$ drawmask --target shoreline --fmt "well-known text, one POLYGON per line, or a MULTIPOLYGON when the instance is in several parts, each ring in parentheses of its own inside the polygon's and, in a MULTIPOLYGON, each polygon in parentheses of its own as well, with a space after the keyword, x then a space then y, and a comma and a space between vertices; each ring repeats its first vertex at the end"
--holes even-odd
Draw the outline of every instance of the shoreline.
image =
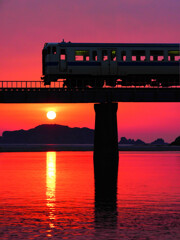
MULTIPOLYGON (((92 144, 0 144, 0 152, 38 152, 57 151, 93 151, 94 149, 94 145, 92 144)), ((118 145, 119 152, 120 151, 180 151, 180 146, 171 146, 167 145, 163 146, 164 145, 159 146, 155 145, 143 145, 145 146, 139 145, 118 145)))

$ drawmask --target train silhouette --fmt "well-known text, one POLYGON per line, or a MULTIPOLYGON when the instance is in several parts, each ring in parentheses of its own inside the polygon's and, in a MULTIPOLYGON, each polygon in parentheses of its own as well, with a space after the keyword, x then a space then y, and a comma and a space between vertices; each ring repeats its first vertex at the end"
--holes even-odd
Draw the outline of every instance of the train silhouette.
POLYGON ((78 43, 64 42, 64 40, 60 43, 45 43, 42 53, 42 78, 45 85, 49 85, 53 82, 58 81, 58 79, 63 79, 64 84, 63 86, 68 88, 95 87, 101 88, 104 86, 116 87, 117 85, 126 86, 144 86, 148 85, 153 86, 160 86, 164 87, 180 85, 179 75, 180 73, 180 44, 166 44, 162 43, 158 44, 144 44, 108 43, 78 43))

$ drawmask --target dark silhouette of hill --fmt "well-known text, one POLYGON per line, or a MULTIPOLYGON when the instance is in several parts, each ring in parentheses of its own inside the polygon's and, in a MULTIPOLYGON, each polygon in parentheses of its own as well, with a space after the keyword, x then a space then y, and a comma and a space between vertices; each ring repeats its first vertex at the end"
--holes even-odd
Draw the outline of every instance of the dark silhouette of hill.
POLYGON ((180 146, 180 136, 176 138, 174 142, 171 143, 171 145, 175 145, 180 146))
MULTIPOLYGON (((136 140, 136 141, 133 139, 128 139, 124 137, 121 137, 121 141, 120 139, 119 144, 124 144, 139 145, 144 145, 148 144, 143 141, 139 139, 136 140)), ((154 141, 149 144, 151 145, 166 145, 169 143, 165 143, 163 139, 161 138, 159 138, 154 141)))
POLYGON ((134 139, 128 139, 124 137, 121 137, 121 141, 120 139, 119 144, 126 144, 141 145, 145 145, 146 143, 139 139, 135 141, 134 139))
POLYGON ((40 125, 32 129, 27 130, 7 131, 3 132, 2 136, 0 140, 1 143, 14 144, 93 144, 94 140, 94 130, 87 128, 71 128, 67 126, 52 124, 43 124, 45 125, 40 125))
MULTIPOLYGON (((77 127, 73 128, 66 126, 54 124, 43 124, 31 129, 27 130, 5 131, 0 138, 0 143, 3 144, 93 144, 94 142, 94 131, 93 129, 85 128, 79 128, 77 127)), ((128 139, 124 137, 121 137, 119 144, 141 145, 145 145, 148 144, 139 139, 135 141, 134 139, 128 139)), ((159 138, 156 140, 149 144, 152 145, 165 145, 168 143, 165 143, 163 139, 159 138)), ((180 145, 180 137, 178 137, 175 141, 170 144, 172 145, 180 145)))
POLYGON ((150 144, 153 145, 167 145, 169 143, 165 143, 163 139, 161 138, 159 138, 157 139, 150 144))

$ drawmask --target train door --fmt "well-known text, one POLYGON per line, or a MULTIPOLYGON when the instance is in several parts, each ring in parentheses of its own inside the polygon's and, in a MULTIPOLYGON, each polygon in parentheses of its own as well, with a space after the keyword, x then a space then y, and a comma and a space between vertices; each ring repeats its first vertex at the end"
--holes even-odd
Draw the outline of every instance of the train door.
POLYGON ((116 49, 111 49, 109 54, 110 56, 110 75, 112 76, 113 75, 117 75, 117 53, 116 49))
POLYGON ((66 72, 67 68, 67 53, 65 47, 64 49, 60 49, 60 62, 59 66, 60 68, 60 72, 66 72))
POLYGON ((106 76, 110 76, 118 74, 117 73, 117 53, 116 49, 105 49, 107 50, 102 50, 102 74, 106 76))
POLYGON ((102 56, 101 54, 102 58, 101 64, 102 70, 102 75, 104 76, 108 76, 110 73, 110 57, 109 50, 105 49, 107 50, 102 50, 102 56))

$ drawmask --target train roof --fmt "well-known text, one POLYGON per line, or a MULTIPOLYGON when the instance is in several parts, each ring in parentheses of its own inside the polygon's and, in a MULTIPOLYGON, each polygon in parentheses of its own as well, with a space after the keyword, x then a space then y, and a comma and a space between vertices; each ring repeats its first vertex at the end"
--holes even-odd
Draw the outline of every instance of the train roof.
POLYGON ((45 46, 51 45, 51 46, 53 45, 58 46, 56 45, 67 47, 105 47, 103 48, 110 47, 143 47, 174 47, 179 48, 180 46, 180 44, 178 43, 78 43, 66 42, 63 42, 59 43, 45 43, 45 46))

